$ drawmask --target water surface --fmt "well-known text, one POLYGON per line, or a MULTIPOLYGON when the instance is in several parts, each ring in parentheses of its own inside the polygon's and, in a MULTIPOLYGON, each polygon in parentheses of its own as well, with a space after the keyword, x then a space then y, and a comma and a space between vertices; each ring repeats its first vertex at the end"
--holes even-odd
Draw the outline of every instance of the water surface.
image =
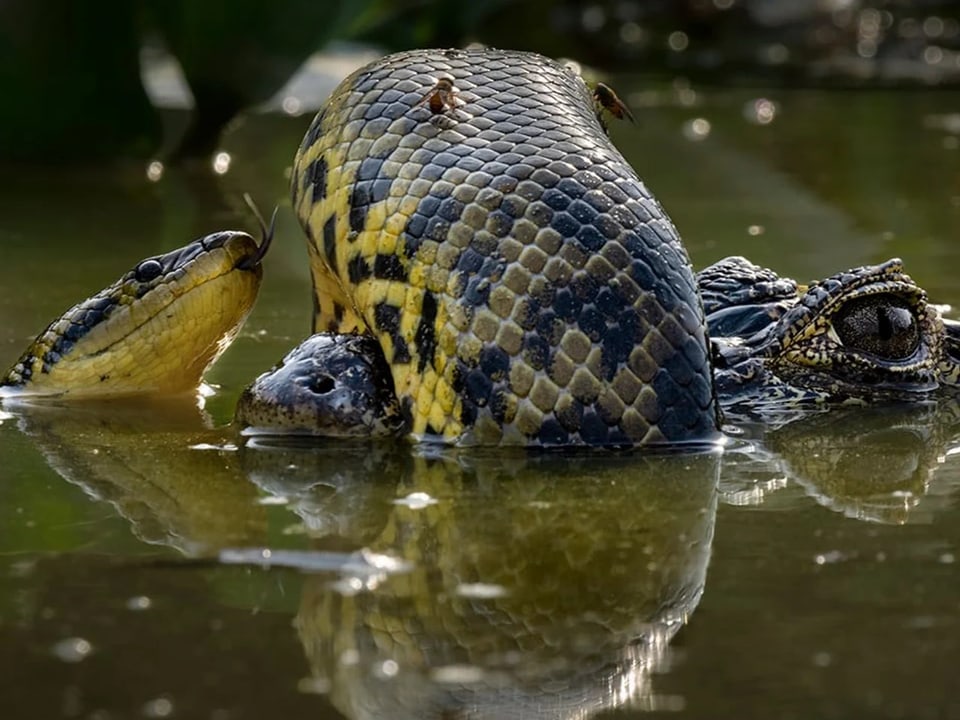
MULTIPOLYGON (((309 332, 310 303, 304 244, 286 202, 286 172, 309 117, 255 116, 225 139, 229 171, 167 169, 155 183, 141 167, 83 170, 5 169, 0 180, 0 365, 6 367, 47 322, 142 259, 224 226, 255 230, 239 196, 250 191, 263 206, 281 203, 280 225, 258 305, 236 343, 207 378, 218 390, 201 411, 191 399, 152 406, 5 408, 0 425, 0 693, 7 717, 360 718, 570 718, 668 713, 680 717, 960 717, 953 684, 960 657, 960 522, 956 408, 878 408, 840 412, 779 427, 736 426, 723 453, 673 457, 536 458, 491 452, 430 455, 404 447, 329 443, 306 447, 244 445, 227 425, 239 389, 309 332)), ((675 219, 696 267, 738 253, 803 281, 898 255, 936 303, 959 304, 960 151, 953 97, 939 92, 711 91, 683 86, 655 89, 628 78, 615 83, 637 111, 638 125, 614 127, 615 140, 675 219)))

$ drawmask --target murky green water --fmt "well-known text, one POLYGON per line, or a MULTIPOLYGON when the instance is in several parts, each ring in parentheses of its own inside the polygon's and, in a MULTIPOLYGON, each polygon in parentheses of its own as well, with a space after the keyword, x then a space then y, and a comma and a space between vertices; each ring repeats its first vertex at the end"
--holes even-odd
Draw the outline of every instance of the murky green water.
MULTIPOLYGON (((734 427, 725 453, 691 457, 525 458, 494 453, 429 457, 403 447, 331 444, 310 447, 242 447, 226 424, 240 388, 307 333, 310 308, 304 244, 285 205, 260 301, 242 335, 208 379, 220 388, 202 412, 189 402, 153 407, 9 409, 0 425, 0 700, 9 718, 568 718, 649 712, 701 718, 960 717, 955 677, 960 655, 960 472, 956 410, 951 408, 849 411, 778 428, 734 427)), ((690 92, 682 90, 632 96, 641 123, 615 129, 615 138, 677 222, 697 267, 734 252, 804 280, 897 255, 937 302, 960 304, 960 172, 955 97, 946 93, 690 92)), ((221 227, 253 227, 238 198, 248 190, 264 205, 286 201, 285 171, 309 119, 265 116, 251 119, 225 141, 233 162, 225 176, 169 169, 156 184, 139 167, 84 172, 4 168, 0 180, 0 365, 8 366, 43 324, 144 257, 221 227)))

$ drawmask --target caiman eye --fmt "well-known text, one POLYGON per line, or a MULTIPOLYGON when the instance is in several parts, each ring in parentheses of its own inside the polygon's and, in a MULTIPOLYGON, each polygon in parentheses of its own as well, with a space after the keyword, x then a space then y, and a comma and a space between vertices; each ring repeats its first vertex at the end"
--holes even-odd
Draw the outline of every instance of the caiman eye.
POLYGON ((844 345, 888 360, 900 360, 908 358, 917 350, 920 340, 920 330, 914 310, 906 301, 896 296, 879 294, 860 298, 848 302, 838 313, 833 322, 836 333, 844 345))
POLYGON ((135 277, 138 282, 148 282, 156 278, 162 274, 163 268, 160 262, 154 259, 149 259, 140 263, 135 270, 135 277))

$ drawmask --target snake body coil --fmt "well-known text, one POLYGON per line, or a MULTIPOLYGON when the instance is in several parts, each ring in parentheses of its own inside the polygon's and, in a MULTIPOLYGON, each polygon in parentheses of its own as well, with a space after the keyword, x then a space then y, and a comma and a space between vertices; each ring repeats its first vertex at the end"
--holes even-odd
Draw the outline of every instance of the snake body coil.
POLYGON ((314 275, 315 332, 372 333, 383 350, 406 423, 416 438, 439 437, 458 444, 627 445, 705 440, 714 437, 717 424, 703 314, 687 255, 669 218, 602 130, 591 93, 581 78, 564 66, 534 54, 491 50, 420 50, 389 56, 357 71, 339 85, 308 131, 294 163, 293 202, 307 235, 314 275))

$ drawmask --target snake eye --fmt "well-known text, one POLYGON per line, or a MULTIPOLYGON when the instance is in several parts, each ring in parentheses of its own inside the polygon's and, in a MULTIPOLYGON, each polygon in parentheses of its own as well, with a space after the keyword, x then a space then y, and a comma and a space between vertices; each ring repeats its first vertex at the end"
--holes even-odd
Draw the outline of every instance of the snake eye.
POLYGON ((841 309, 833 322, 837 335, 844 345, 890 360, 902 360, 908 358, 917 350, 920 340, 920 331, 916 315, 910 304, 901 298, 886 294, 879 294, 852 300, 841 309))
POLYGON ((148 282, 156 278, 162 274, 163 268, 160 262, 155 259, 147 259, 139 264, 135 270, 135 277, 138 282, 148 282))

